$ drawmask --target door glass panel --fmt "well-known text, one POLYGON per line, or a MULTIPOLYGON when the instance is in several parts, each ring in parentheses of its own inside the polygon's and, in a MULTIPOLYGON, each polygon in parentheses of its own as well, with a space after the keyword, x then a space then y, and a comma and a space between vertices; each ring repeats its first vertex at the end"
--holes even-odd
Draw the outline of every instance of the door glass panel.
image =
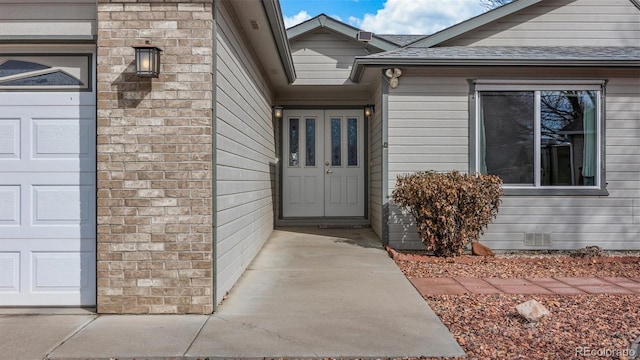
POLYGON ((299 163, 299 118, 290 118, 289 121, 289 166, 297 167, 299 163))
POLYGON ((358 166, 358 146, 357 142, 358 132, 358 119, 354 118, 349 118, 347 124, 347 130, 348 150, 347 148, 348 156, 348 166, 358 166))
POLYGON ((332 166, 341 166, 341 118, 331 118, 331 162, 332 166))
POLYGON ((305 149, 306 155, 305 166, 316 166, 316 146, 315 142, 316 134, 316 128, 315 119, 311 118, 306 118, 306 145, 305 149))

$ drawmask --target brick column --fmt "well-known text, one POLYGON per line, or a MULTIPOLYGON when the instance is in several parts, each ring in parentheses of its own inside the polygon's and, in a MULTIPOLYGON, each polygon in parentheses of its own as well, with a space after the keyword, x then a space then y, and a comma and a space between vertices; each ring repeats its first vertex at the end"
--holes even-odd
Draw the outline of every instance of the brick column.
POLYGON ((186 0, 181 3, 166 3, 160 0, 141 0, 134 2, 98 0, 97 113, 97 208, 97 304, 99 313, 211 313, 213 309, 212 238, 212 23, 211 2, 186 0), (153 79, 137 78, 134 73, 135 60, 132 45, 143 44, 146 39, 162 49, 160 77, 153 79))

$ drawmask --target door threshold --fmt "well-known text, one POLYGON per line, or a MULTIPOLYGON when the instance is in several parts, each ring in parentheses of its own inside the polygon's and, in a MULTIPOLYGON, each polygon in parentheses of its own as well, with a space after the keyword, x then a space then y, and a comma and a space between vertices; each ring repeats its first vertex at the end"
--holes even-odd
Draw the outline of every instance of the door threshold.
POLYGON ((276 223, 276 227, 287 227, 291 226, 316 227, 323 229, 349 229, 353 228, 357 229, 362 228, 367 228, 371 227, 368 219, 358 217, 350 218, 330 218, 322 217, 320 218, 294 218, 278 219, 276 223))

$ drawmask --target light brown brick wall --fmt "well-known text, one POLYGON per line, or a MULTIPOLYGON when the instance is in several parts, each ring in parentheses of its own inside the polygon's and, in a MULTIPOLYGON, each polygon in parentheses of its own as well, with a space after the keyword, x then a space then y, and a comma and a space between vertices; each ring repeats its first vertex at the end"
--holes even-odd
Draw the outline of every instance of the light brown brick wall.
POLYGON ((100 0, 98 4, 98 45, 97 70, 98 104, 97 116, 98 220, 97 249, 98 313, 211 313, 213 309, 212 288, 212 73, 212 3, 193 1, 174 2, 150 1, 127 2, 100 0), (134 44, 142 44, 146 40, 163 49, 160 77, 155 79, 139 79, 134 73, 134 44))

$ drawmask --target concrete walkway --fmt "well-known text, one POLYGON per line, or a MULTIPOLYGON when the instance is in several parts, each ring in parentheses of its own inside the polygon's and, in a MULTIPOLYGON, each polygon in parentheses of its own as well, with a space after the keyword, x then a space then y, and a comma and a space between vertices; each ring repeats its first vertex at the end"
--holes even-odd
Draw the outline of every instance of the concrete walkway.
POLYGON ((466 355, 448 331, 385 252, 372 230, 321 230, 310 228, 276 230, 270 239, 214 315, 154 315, 144 316, 79 314, 73 315, 0 315, 0 359, 28 359, 191 358, 244 358, 285 357, 295 358, 461 356, 466 355))

